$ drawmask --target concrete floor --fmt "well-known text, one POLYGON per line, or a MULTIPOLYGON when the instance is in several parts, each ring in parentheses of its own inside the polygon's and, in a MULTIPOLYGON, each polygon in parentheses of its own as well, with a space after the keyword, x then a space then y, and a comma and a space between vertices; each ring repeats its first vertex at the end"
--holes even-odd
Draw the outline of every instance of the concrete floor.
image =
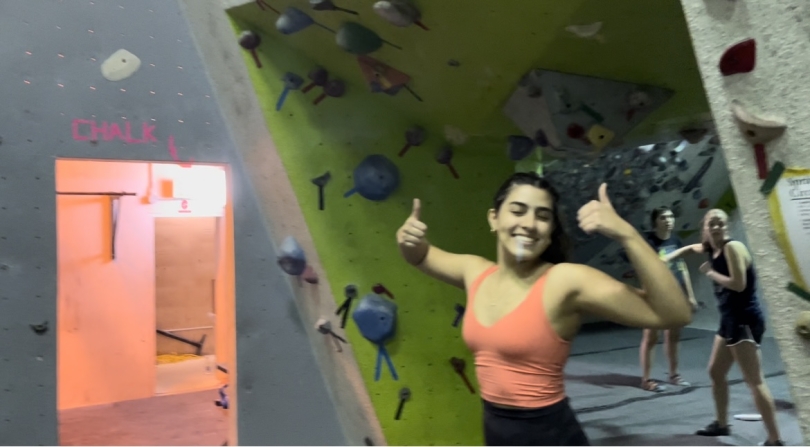
MULTIPOLYGON (((714 420, 714 410, 709 379, 706 370, 715 331, 691 328, 685 329, 682 337, 680 361, 681 375, 693 385, 689 387, 669 387, 665 393, 651 393, 640 389, 638 347, 641 337, 641 330, 621 328, 603 328, 581 332, 572 347, 572 355, 566 370, 568 395, 593 445, 756 445, 767 438, 761 422, 747 422, 732 420, 732 435, 728 437, 708 438, 694 435, 695 431, 714 420)), ((766 338, 762 346, 763 368, 767 382, 776 401, 779 422, 783 440, 789 445, 802 445, 799 427, 784 373, 784 368, 774 339, 766 338)), ((735 365, 730 374, 730 415, 757 412, 747 386, 742 382, 739 370, 735 365)), ((665 381, 667 374, 667 362, 662 347, 658 346, 652 375, 657 379, 665 381)))

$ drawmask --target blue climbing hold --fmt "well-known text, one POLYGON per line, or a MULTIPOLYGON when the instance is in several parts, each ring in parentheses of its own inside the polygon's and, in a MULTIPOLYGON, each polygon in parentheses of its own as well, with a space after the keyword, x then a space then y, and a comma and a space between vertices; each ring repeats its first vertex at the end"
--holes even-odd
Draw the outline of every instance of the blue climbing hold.
POLYGON ((536 131, 534 140, 538 146, 543 147, 545 147, 544 148, 549 146, 549 142, 547 137, 545 133, 542 129, 540 129, 536 131))
POLYGON ((400 175, 397 166, 384 155, 374 154, 365 158, 355 169, 353 173, 354 188, 344 194, 344 197, 348 197, 356 193, 369 200, 374 201, 383 201, 389 197, 398 187, 400 183, 400 175))
POLYGON ((507 150, 509 159, 513 161, 519 161, 529 156, 535 150, 535 141, 528 137, 519 135, 513 135, 508 137, 507 150))
POLYGON ((377 344, 383 344, 394 336, 396 328, 397 306, 395 303, 379 295, 371 293, 364 296, 355 309, 352 315, 354 321, 363 336, 370 341, 377 344))
POLYGON ((314 24, 316 22, 310 16, 298 8, 288 6, 278 18, 275 25, 279 32, 284 35, 288 35, 296 33, 314 24))
POLYGON ((352 315, 356 325, 364 337, 378 346, 378 352, 373 380, 377 381, 381 378, 382 364, 384 359, 393 379, 399 380, 393 363, 385 347, 385 343, 394 336, 396 329, 397 304, 374 293, 363 296, 352 315))
POLYGON ((296 276, 300 275, 305 271, 307 263, 305 253, 296 239, 290 236, 283 241, 280 247, 280 254, 277 261, 282 270, 289 275, 296 276))

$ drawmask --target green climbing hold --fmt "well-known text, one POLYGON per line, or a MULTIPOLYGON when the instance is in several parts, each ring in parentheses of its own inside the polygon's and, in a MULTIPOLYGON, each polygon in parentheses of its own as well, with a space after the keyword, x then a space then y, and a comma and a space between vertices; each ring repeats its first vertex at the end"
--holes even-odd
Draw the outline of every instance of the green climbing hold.
POLYGON ((382 39, 373 31, 358 23, 352 22, 345 22, 336 33, 336 42, 339 47, 348 52, 354 54, 363 55, 371 53, 379 49, 384 43, 382 39))

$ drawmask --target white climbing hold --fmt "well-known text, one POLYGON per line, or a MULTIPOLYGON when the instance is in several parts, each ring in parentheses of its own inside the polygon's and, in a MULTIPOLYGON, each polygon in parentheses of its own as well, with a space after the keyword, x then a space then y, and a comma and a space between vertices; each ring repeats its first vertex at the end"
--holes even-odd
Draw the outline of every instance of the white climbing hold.
POLYGON ((110 81, 120 81, 130 77, 141 67, 141 60, 136 56, 130 52, 124 49, 119 49, 101 64, 101 71, 104 78, 110 81))
POLYGON ((602 22, 595 22, 590 24, 584 25, 571 25, 566 27, 565 30, 581 38, 593 38, 601 42, 603 41, 602 35, 597 34, 601 31, 603 24, 602 22))
POLYGON ((454 126, 448 125, 444 125, 444 131, 445 139, 450 143, 456 146, 463 145, 468 139, 468 135, 460 129, 454 126))
POLYGON ((400 27, 407 27, 419 21, 421 15, 418 9, 411 3, 407 0, 382 0, 374 3, 373 10, 381 17, 393 25, 400 27))

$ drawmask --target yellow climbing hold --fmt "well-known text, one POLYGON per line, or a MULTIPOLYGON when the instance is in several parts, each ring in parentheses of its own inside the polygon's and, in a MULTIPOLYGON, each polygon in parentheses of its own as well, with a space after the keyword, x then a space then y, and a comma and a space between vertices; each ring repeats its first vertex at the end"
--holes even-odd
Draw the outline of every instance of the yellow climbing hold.
POLYGON ((626 169, 623 172, 625 176, 630 175, 631 175, 632 171, 632 169, 628 169, 630 168, 626 169))

